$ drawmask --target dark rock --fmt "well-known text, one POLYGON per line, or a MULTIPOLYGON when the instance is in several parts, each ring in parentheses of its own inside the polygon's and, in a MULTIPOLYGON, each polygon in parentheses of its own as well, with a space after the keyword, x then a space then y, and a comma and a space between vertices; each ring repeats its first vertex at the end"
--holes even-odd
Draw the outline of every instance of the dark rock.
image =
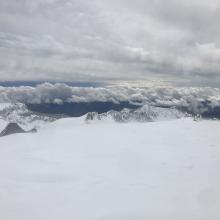
POLYGON ((36 133, 38 131, 36 130, 38 129, 34 128, 29 131, 27 132, 30 133, 36 133))
POLYGON ((87 113, 85 121, 87 122, 90 121, 97 119, 97 120, 101 120, 101 118, 99 114, 97 113, 99 112, 91 112, 87 113))
POLYGON ((4 130, 0 133, 0 137, 1 137, 13 134, 20 133, 24 133, 37 132, 36 128, 31 129, 33 130, 27 131, 26 131, 22 128, 16 123, 9 123, 4 130))

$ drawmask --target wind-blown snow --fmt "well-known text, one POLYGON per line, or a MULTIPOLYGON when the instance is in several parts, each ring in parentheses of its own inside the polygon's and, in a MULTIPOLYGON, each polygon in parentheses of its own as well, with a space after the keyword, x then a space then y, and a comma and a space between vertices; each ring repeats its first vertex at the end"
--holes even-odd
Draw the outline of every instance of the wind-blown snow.
POLYGON ((58 220, 62 219, 69 220, 163 220, 218 220, 220 216, 220 175, 219 171, 220 163, 219 135, 220 121, 203 120, 196 122, 189 118, 168 121, 147 123, 134 123, 122 124, 110 122, 85 124, 84 117, 63 119, 48 124, 41 128, 37 134, 18 134, 0 139, 0 219, 9 220, 58 220))

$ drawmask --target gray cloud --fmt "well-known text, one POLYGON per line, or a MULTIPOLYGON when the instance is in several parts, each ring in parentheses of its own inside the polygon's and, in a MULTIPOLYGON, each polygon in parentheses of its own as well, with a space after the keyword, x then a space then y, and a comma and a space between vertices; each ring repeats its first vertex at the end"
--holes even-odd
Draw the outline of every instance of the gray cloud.
POLYGON ((205 1, 197 0, 189 1, 165 0, 96 0, 92 1, 86 0, 79 1, 73 0, 0 0, 0 80, 49 79, 54 80, 71 80, 146 79, 155 77, 162 79, 168 78, 179 84, 186 82, 190 85, 198 84, 202 85, 219 86, 220 82, 220 43, 218 22, 220 18, 220 3, 216 0, 205 1))

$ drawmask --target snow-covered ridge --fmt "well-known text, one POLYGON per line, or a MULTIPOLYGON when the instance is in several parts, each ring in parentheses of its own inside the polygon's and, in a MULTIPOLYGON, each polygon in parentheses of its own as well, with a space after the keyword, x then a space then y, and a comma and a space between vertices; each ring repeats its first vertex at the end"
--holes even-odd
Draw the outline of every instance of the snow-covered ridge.
POLYGON ((106 113, 99 114, 96 112, 91 112, 87 114, 86 118, 86 122, 93 121, 111 119, 117 122, 147 122, 165 120, 177 119, 182 118, 188 116, 188 114, 182 112, 176 109, 172 108, 164 108, 156 107, 148 105, 144 105, 144 106, 139 108, 135 110, 125 109, 121 111, 110 111, 106 113))
POLYGON ((28 109, 25 104, 19 103, 0 103, 0 117, 1 121, 16 123, 23 125, 23 126, 32 128, 32 127, 41 125, 42 124, 56 120, 56 118, 48 115, 44 115, 36 113, 33 112, 28 109))
MULTIPOLYGON (((103 113, 99 114, 95 112, 90 112, 85 115, 82 120, 86 119, 84 120, 87 122, 92 121, 103 120, 101 121, 111 120, 117 122, 146 122, 164 120, 168 120, 181 118, 186 116, 186 114, 176 109, 172 108, 166 108, 154 107, 149 105, 145 105, 135 110, 127 109, 120 111, 113 111, 113 110, 103 113)), ((55 115, 53 116, 45 114, 41 114, 34 112, 30 111, 25 104, 19 103, 0 103, 0 120, 10 123, 17 123, 27 128, 31 128, 40 126, 46 123, 55 121, 55 120, 63 117, 62 115, 58 116, 55 115)))

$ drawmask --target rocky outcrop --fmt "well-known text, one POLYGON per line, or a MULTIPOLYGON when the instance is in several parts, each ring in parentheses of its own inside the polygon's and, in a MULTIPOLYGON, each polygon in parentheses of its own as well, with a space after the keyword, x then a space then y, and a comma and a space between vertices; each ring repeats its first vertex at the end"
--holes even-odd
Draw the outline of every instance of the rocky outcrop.
POLYGON ((5 128, 0 134, 0 138, 1 137, 14 134, 19 133, 31 133, 36 132, 38 131, 34 128, 28 131, 26 131, 22 128, 16 123, 9 123, 5 128))
POLYGON ((93 121, 109 119, 111 119, 117 122, 124 122, 122 123, 129 122, 148 122, 164 120, 176 119, 188 116, 187 114, 176 109, 172 108, 166 108, 156 107, 148 105, 145 105, 135 110, 131 109, 125 109, 121 111, 110 111, 105 113, 99 114, 96 112, 91 112, 86 115, 86 122, 93 121))

